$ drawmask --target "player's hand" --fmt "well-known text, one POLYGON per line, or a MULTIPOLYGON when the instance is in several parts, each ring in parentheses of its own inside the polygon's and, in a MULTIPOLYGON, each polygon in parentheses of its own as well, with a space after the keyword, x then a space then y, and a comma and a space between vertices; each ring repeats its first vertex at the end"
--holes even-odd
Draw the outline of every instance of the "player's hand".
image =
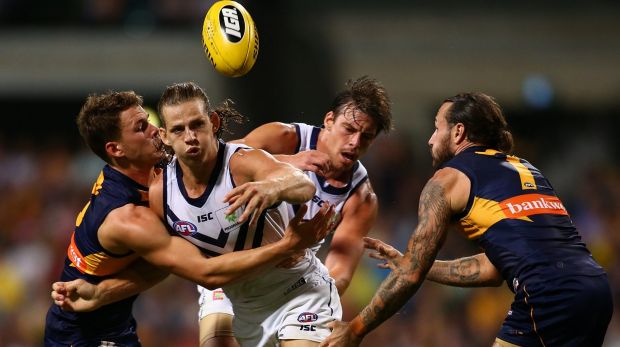
POLYGON ((304 171, 311 171, 316 173, 321 176, 327 177, 332 169, 331 160, 330 162, 328 154, 317 150, 309 150, 305 151, 302 151, 296 154, 290 156, 288 162, 294 166, 304 171))
POLYGON ((350 329, 350 324, 347 322, 335 321, 327 325, 332 329, 332 333, 322 342, 320 343, 319 347, 356 347, 361 343, 362 339, 354 334, 350 329))
POLYGON ((376 259, 384 261, 383 263, 379 263, 377 266, 381 268, 395 270, 398 266, 398 264, 402 258, 403 254, 393 247, 377 239, 372 238, 368 237, 363 238, 365 248, 376 251, 369 253, 369 257, 376 259))
POLYGON ((100 307, 97 297, 97 293, 96 286, 82 279, 77 279, 69 282, 57 282, 53 283, 52 288, 51 297, 55 304, 59 306, 66 311, 85 312, 92 311, 100 307))
POLYGON ((324 202, 321 208, 312 219, 304 222, 302 217, 306 214, 307 207, 305 204, 301 205, 294 218, 290 220, 283 238, 285 241, 290 242, 290 249, 302 250, 310 247, 326 237, 329 232, 334 229, 337 222, 336 213, 333 205, 329 204, 328 202, 324 202))
POLYGON ((265 181, 248 182, 233 189, 225 195, 224 202, 230 204, 229 208, 225 211, 225 215, 231 215, 238 209, 244 206, 246 207, 238 220, 239 223, 243 223, 249 219, 250 221, 250 228, 254 229, 262 212, 266 209, 273 205, 278 201, 280 190, 278 187, 278 183, 270 180, 263 180, 265 181))

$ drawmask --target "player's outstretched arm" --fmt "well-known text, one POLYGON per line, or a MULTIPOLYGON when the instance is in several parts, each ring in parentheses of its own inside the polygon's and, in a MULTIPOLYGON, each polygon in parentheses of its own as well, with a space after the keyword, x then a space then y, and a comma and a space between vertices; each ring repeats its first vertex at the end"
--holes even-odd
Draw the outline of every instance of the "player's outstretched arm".
MULTIPOLYGON (((300 223, 302 217, 301 210, 289 224, 290 233, 285 233, 285 237, 273 243, 250 250, 239 251, 209 258, 203 255, 199 248, 183 238, 169 235, 157 216, 147 208, 134 205, 132 209, 124 209, 123 215, 115 216, 116 227, 121 231, 117 233, 117 242, 122 242, 129 248, 149 262, 169 272, 173 273, 210 289, 218 288, 236 281, 248 275, 254 269, 279 262, 312 245, 325 236, 320 225, 328 222, 333 212, 326 213, 311 222, 319 225, 316 230, 309 229, 300 223)), ((116 213, 118 209, 112 212, 116 213)))
MULTIPOLYGON (((503 282, 501 275, 485 254, 481 253, 473 256, 447 261, 439 260, 435 260, 431 268, 427 274, 425 279, 438 283, 452 286, 467 287, 500 286, 503 282)), ((394 270, 397 265, 399 260, 404 255, 391 246, 379 240, 367 237, 364 238, 365 248, 375 251, 369 254, 369 257, 384 261, 376 266, 394 270)))
POLYGON ((335 281, 339 294, 342 295, 348 287, 362 255, 364 250, 364 238, 368 233, 374 224, 378 211, 378 205, 377 198, 372 189, 370 182, 367 180, 351 195, 345 204, 342 211, 341 220, 335 231, 326 257, 325 264, 329 271, 330 275, 335 281))
POLYGON ((230 168, 237 187, 231 190, 225 197, 224 202, 231 203, 225 214, 230 214, 240 207, 245 206, 245 210, 239 219, 239 223, 250 219, 250 225, 255 225, 262 211, 278 202, 283 201, 296 204, 306 202, 312 198, 316 189, 311 180, 300 170, 288 164, 279 161, 265 151, 252 149, 253 150, 240 150, 231 157, 230 168))
POLYGON ((270 122, 262 125, 256 128, 246 135, 244 138, 231 141, 233 143, 245 144, 246 145, 258 149, 262 149, 273 154, 292 154, 295 152, 298 140, 296 131, 294 125, 280 122, 270 122))
MULTIPOLYGON (((146 246, 137 252, 143 255, 146 259, 163 268, 180 276, 212 289, 231 283, 263 265, 282 261, 297 251, 308 247, 323 239, 332 227, 335 213, 332 206, 326 205, 309 221, 301 222, 307 208, 303 205, 288 226, 282 239, 275 243, 252 250, 235 252, 212 258, 205 258, 195 246, 179 237, 167 236, 170 240, 168 248, 146 250, 154 246, 146 246), (169 257, 159 255, 171 252, 169 257)), ((114 277, 110 277, 95 285, 80 279, 69 282, 57 282, 53 284, 52 298, 55 304, 69 311, 91 311, 105 305, 134 295, 150 287, 164 277, 161 271, 152 271, 151 265, 139 259, 139 263, 121 272, 114 277)), ((161 240, 156 244, 163 244, 161 240)))
POLYGON ((436 260, 428 273, 426 278, 431 281, 451 286, 468 287, 500 286, 503 282, 501 274, 484 253, 447 261, 436 260))
POLYGON ((407 250, 403 256, 399 258, 394 269, 382 283, 368 305, 349 323, 338 322, 334 324, 332 334, 319 345, 323 347, 335 347, 358 346, 364 336, 374 329, 394 314, 416 293, 423 281, 426 274, 431 267, 438 251, 445 240, 445 235, 454 207, 450 202, 454 200, 452 194, 459 177, 454 169, 443 169, 436 172, 423 189, 420 199, 418 214, 419 218, 418 226, 410 238, 407 250))
POLYGON ((331 163, 327 154, 316 150, 309 150, 296 153, 299 140, 297 132, 294 125, 280 122, 271 122, 263 125, 253 130, 242 139, 231 141, 234 143, 241 143, 257 149, 262 149, 272 154, 277 160, 288 163, 301 170, 306 171, 312 171, 322 176, 327 176, 331 169, 331 163))
POLYGON ((51 296, 55 304, 59 306, 64 310, 70 311, 83 312, 92 311, 100 307, 129 297, 137 294, 150 288, 161 281, 169 274, 163 271, 147 262, 142 259, 138 259, 127 268, 117 274, 116 277, 109 278, 96 285, 88 282, 82 279, 78 279, 67 282, 55 282, 52 286, 52 291, 51 296))

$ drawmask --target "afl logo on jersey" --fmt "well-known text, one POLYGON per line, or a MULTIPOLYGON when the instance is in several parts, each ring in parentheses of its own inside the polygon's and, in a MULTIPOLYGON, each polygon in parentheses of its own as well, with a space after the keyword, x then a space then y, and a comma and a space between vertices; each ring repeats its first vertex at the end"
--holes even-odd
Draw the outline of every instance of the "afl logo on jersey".
POLYGON ((300 314, 297 319, 299 323, 309 323, 314 322, 318 320, 318 315, 314 313, 308 312, 304 312, 300 314))
POLYGON ((191 222, 185 221, 175 221, 173 225, 173 229, 179 234, 183 236, 190 236, 196 233, 197 231, 197 227, 193 224, 191 222))

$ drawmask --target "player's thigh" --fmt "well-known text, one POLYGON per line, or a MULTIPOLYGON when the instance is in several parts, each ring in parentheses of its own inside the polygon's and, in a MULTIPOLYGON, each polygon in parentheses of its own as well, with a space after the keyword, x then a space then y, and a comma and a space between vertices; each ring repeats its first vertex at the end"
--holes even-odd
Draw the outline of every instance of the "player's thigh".
POLYGON ((211 346, 232 346, 238 346, 233 334, 233 330, 232 326, 233 316, 225 313, 212 313, 201 319, 199 323, 200 339, 200 346, 204 347, 211 346))
POLYGON ((281 347, 315 347, 319 345, 319 342, 312 341, 306 340, 282 340, 280 343, 281 347))

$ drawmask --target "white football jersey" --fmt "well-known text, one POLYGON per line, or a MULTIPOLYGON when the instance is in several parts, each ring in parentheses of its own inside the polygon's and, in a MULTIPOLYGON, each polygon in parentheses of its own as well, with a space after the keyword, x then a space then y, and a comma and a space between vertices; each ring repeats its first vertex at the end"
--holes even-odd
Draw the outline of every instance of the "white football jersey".
MULTIPOLYGON (((307 170, 306 173, 312 180, 316 188, 315 196, 311 200, 307 202, 308 209, 304 217, 307 220, 312 218, 320 209, 324 201, 327 201, 334 206, 337 213, 339 215, 345 203, 352 193, 364 182, 368 179, 367 171, 359 160, 353 165, 353 173, 349 182, 343 187, 335 187, 330 185, 325 178, 307 170)), ((316 150, 317 140, 321 128, 303 123, 293 123, 296 129, 299 143, 295 153, 297 153, 308 150, 316 150)), ((290 216, 294 216, 295 212, 299 209, 299 205, 294 205, 288 204, 290 216)), ((312 249, 316 252, 323 242, 322 241, 312 249)))
POLYGON ((228 165, 231 156, 238 150, 247 147, 240 145, 220 143, 217 156, 217 161, 206 190, 200 197, 194 198, 189 197, 182 180, 183 173, 175 157, 167 167, 164 176, 165 185, 164 200, 164 211, 168 224, 175 233, 185 238, 200 248, 207 254, 213 256, 234 251, 253 248, 276 241, 281 238, 288 222, 288 214, 283 203, 267 210, 261 215, 255 231, 249 230, 247 222, 242 224, 237 221, 243 212, 243 208, 238 209, 234 214, 226 216, 225 212, 229 205, 223 202, 224 196, 235 187, 228 165))
MULTIPOLYGON (((164 211, 167 223, 173 232, 196 245, 208 255, 215 256, 234 251, 255 248, 281 239, 289 219, 286 203, 282 203, 264 211, 260 218, 255 231, 250 230, 247 222, 242 224, 237 221, 243 211, 242 207, 228 217, 224 213, 230 204, 223 202, 224 196, 235 187, 229 167, 230 158, 237 150, 249 148, 242 145, 219 142, 217 161, 206 190, 200 197, 192 198, 188 196, 182 178, 183 174, 175 156, 164 172, 164 211)), ((312 252, 306 251, 304 257, 291 268, 273 267, 254 272, 244 280, 222 288, 235 306, 251 307, 269 305, 273 301, 286 296, 304 282, 303 277, 318 270, 322 274, 328 272, 312 252)))

